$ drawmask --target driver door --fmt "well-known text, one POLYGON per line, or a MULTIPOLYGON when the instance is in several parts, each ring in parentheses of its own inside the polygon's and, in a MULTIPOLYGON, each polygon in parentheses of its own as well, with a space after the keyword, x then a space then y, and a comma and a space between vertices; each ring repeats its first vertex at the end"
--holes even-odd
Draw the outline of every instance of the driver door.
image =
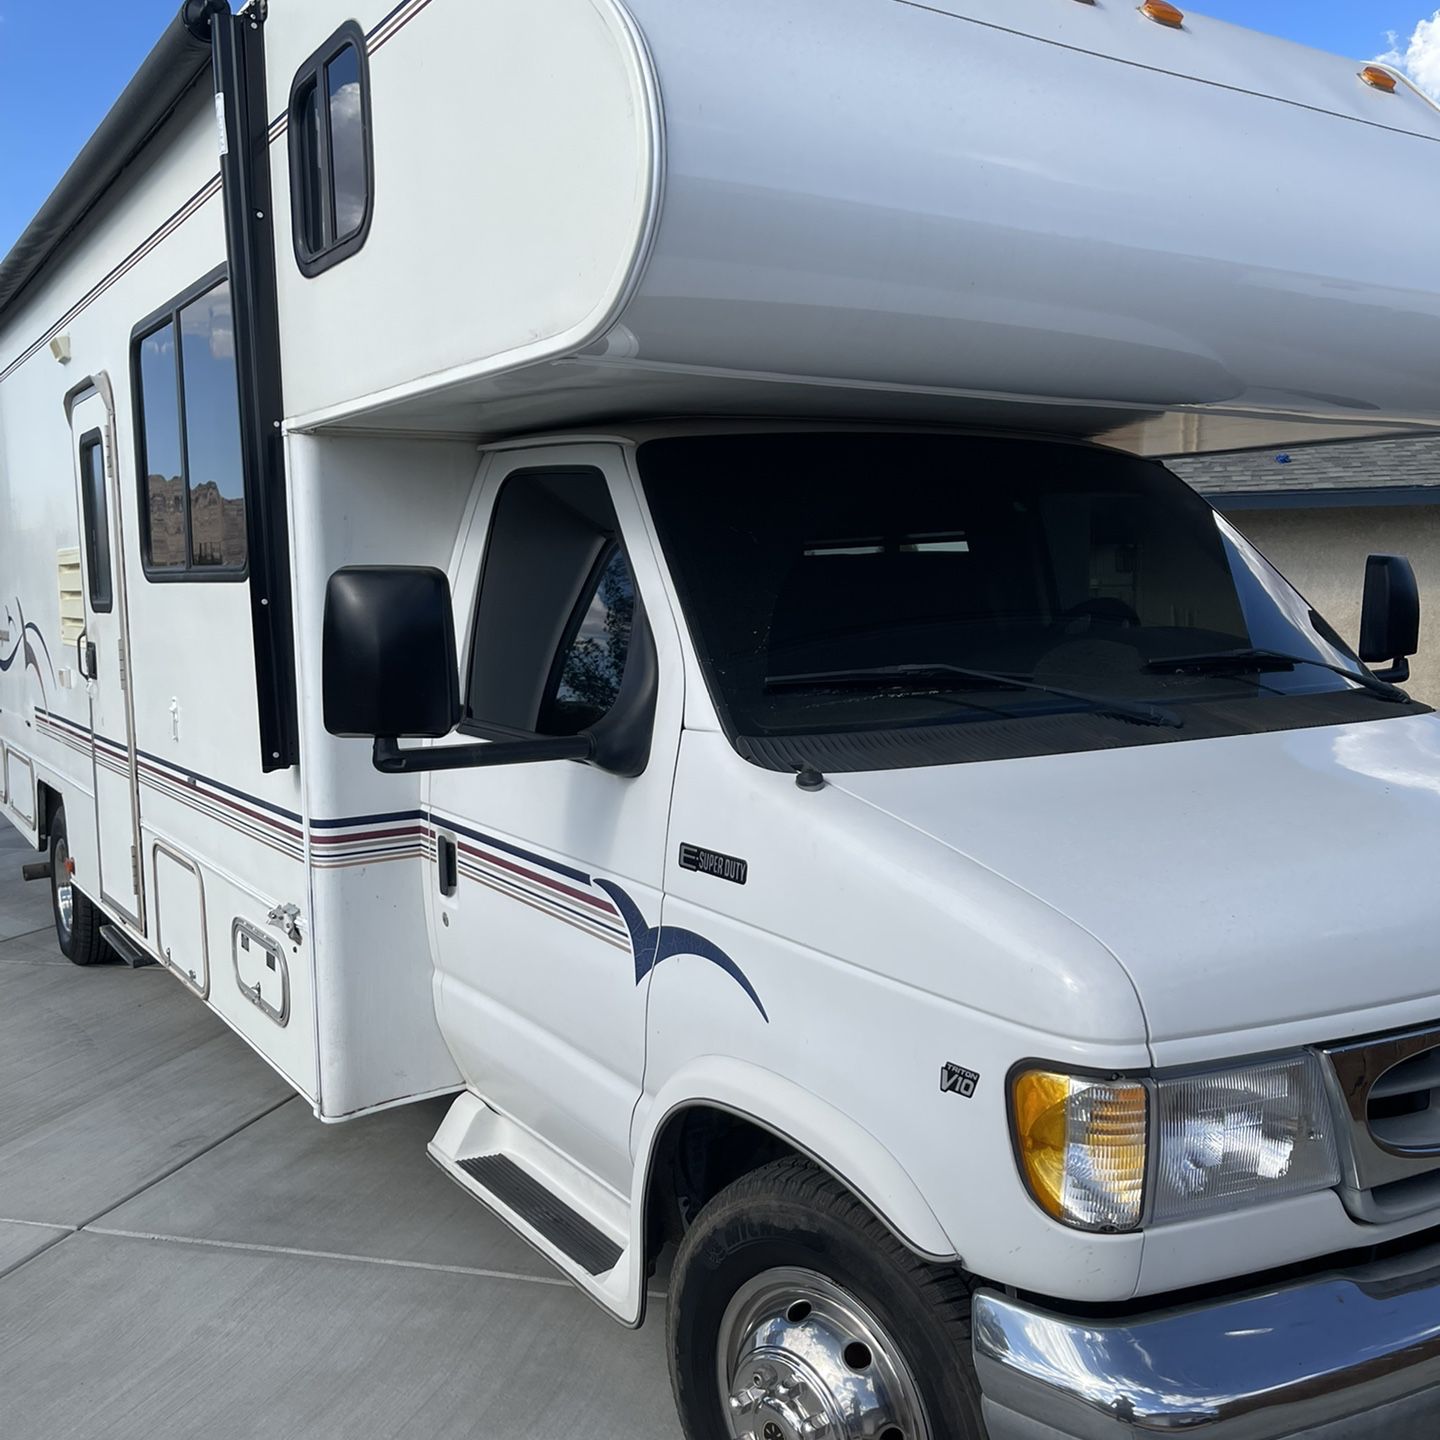
POLYGON ((626 776, 575 760, 437 773, 430 780, 429 805, 439 844, 432 884, 438 963, 438 1009, 447 1038, 470 1085, 487 1101, 613 1188, 629 1193, 629 1125, 643 1085, 649 968, 643 961, 648 927, 659 925, 667 825, 684 702, 679 645, 624 454, 617 446, 579 446, 495 457, 482 487, 456 590, 458 621, 468 608, 465 734, 492 739, 527 733, 574 735, 603 721, 638 666, 653 665, 653 714, 642 773, 626 776))

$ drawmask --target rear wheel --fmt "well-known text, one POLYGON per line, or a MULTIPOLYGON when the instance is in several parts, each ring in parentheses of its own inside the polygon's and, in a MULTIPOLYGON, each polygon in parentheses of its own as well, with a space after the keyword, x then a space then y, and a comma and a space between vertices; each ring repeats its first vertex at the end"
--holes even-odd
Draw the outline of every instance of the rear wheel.
POLYGON ((50 858, 52 901, 57 939, 62 953, 76 964, 84 966, 94 965, 104 959, 106 948, 99 937, 104 918, 97 907, 74 886, 64 811, 63 805, 56 810, 50 825, 50 858))
POLYGON ((959 1269, 930 1265, 906 1250, 858 1199, 810 1162, 787 1157, 740 1179, 708 1204, 687 1234, 676 1260, 668 1323, 672 1382, 686 1435, 692 1440, 947 1440, 983 1440, 978 1389, 970 1356, 971 1281, 959 1269))

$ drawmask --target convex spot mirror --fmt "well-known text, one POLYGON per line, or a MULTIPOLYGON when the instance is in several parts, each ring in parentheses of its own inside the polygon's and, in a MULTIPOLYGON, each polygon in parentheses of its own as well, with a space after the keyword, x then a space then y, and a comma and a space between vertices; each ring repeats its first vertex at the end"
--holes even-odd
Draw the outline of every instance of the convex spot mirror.
POLYGON ((1391 555, 1372 555, 1367 559, 1359 652, 1360 659, 1368 665, 1385 667, 1374 670, 1378 677, 1392 683, 1404 682, 1410 675, 1409 658, 1418 653, 1421 609, 1418 584, 1411 563, 1403 557, 1391 555))

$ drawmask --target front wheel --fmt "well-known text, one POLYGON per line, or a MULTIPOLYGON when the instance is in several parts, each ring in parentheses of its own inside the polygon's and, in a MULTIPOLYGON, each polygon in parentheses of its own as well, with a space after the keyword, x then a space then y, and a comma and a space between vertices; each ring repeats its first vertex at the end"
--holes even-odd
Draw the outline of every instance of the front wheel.
POLYGON ((57 940, 62 953, 76 965, 91 966, 105 958, 105 947, 99 935, 104 918, 96 906, 74 886, 64 810, 62 805, 55 813, 50 825, 50 857, 52 903, 57 940))
POLYGON ((704 1209, 682 1244, 675 1266, 668 1325, 672 1386, 688 1440, 967 1440, 984 1440, 970 1346, 971 1281, 958 1269, 931 1265, 905 1249, 857 1198, 807 1160, 791 1158, 769 1164, 731 1185, 704 1209))

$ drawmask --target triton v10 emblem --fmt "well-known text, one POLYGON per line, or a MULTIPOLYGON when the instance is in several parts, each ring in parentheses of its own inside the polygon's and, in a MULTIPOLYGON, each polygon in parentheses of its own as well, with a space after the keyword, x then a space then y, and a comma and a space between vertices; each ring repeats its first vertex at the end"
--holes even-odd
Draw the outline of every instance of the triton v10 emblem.
POLYGON ((979 1074, 958 1065, 947 1063, 942 1068, 940 1087, 943 1093, 955 1094, 967 1099, 974 1097, 981 1078, 979 1074))

